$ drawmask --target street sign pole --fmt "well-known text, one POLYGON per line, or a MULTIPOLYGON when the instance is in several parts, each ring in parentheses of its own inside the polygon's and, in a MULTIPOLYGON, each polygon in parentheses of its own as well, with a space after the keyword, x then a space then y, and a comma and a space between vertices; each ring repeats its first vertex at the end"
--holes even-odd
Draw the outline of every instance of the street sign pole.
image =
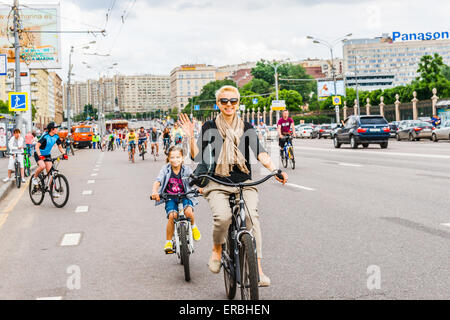
MULTIPOLYGON (((14 27, 14 38, 15 44, 14 42, 15 52, 15 85, 14 92, 21 92, 20 57, 20 51, 19 28, 19 12, 18 8, 19 4, 18 0, 14 0, 14 4, 13 11, 14 17, 13 21, 14 27)), ((15 118, 16 128, 22 129, 23 121, 23 117, 21 113, 15 112, 15 118)))

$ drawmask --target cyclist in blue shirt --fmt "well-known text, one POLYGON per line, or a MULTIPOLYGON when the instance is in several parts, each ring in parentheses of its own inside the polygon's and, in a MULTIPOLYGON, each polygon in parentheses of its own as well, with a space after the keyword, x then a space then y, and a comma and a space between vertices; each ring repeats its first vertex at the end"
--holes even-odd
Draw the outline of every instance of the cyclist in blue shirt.
POLYGON ((56 144, 59 150, 64 156, 64 158, 68 158, 62 146, 62 142, 60 138, 57 133, 58 128, 53 121, 47 125, 46 131, 41 137, 35 146, 35 150, 34 157, 38 166, 32 180, 32 185, 38 185, 39 183, 38 179, 37 179, 39 175, 45 168, 47 172, 52 168, 51 153, 52 148, 56 144))

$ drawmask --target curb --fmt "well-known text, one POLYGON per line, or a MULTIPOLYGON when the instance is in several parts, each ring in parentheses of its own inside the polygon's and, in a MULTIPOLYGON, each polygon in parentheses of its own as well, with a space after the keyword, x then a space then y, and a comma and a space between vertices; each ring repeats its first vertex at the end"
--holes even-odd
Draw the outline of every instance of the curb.
MULTIPOLYGON (((3 183, 3 184, 0 188, 0 201, 1 201, 7 196, 10 191, 16 187, 15 182, 16 181, 11 181, 8 183, 3 183)), ((37 167, 37 165, 33 165, 30 169, 31 169, 31 174, 34 173, 34 172, 37 167)))

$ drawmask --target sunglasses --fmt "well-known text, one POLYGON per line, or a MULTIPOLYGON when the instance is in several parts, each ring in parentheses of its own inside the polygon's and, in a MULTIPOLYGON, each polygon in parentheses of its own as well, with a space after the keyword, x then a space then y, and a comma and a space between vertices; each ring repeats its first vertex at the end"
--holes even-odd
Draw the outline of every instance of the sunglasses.
POLYGON ((235 98, 228 99, 226 98, 223 98, 219 99, 219 102, 223 105, 227 105, 229 101, 233 106, 236 105, 238 103, 239 99, 235 98))

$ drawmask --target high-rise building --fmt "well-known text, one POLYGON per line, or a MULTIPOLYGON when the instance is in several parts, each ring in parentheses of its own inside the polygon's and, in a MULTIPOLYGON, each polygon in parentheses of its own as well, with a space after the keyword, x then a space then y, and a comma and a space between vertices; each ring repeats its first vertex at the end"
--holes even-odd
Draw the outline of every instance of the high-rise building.
MULTIPOLYGON (((169 76, 151 75, 140 75, 132 76, 116 75, 111 78, 101 78, 98 80, 89 80, 85 82, 77 82, 71 85, 71 108, 73 111, 73 115, 82 113, 85 105, 91 104, 95 109, 102 110, 104 114, 116 112, 140 113, 147 112, 156 109, 168 109, 170 104, 170 81, 169 76)), ((64 88, 64 109, 67 110, 67 86, 65 83, 64 88)))
POLYGON ((180 111, 189 103, 189 99, 200 94, 203 87, 208 83, 216 80, 216 67, 204 64, 196 64, 192 65, 183 65, 173 69, 170 74, 170 107, 172 108, 176 107, 180 111))
MULTIPOLYGON (((142 113, 158 109, 167 110, 170 105, 170 80, 169 76, 161 75, 138 75, 134 76, 118 76, 117 80, 118 84, 117 97, 117 105, 120 109, 120 111, 132 113, 142 113)), ((112 107, 114 107, 114 99, 111 100, 112 107)))
MULTIPOLYGON (((364 78, 367 88, 374 89, 410 84, 418 75, 417 73, 418 65, 422 56, 437 53, 443 57, 444 63, 450 64, 450 39, 440 40, 402 41, 394 41, 388 34, 384 34, 380 37, 369 39, 354 39, 345 41, 343 48, 344 69, 346 76, 364 78)), ((346 86, 355 86, 354 81, 349 81, 346 86)))
POLYGON ((42 129, 50 122, 54 121, 54 90, 52 90, 53 84, 49 76, 49 72, 45 69, 34 69, 30 71, 31 79, 31 103, 36 107, 36 112, 34 120, 37 126, 42 129))
POLYGON ((63 106, 62 97, 63 99, 62 93, 63 95, 62 86, 62 80, 57 73, 53 72, 49 72, 49 81, 52 81, 52 85, 48 87, 52 90, 53 88, 53 101, 54 115, 53 119, 57 124, 61 124, 62 123, 64 118, 63 111, 63 106))

